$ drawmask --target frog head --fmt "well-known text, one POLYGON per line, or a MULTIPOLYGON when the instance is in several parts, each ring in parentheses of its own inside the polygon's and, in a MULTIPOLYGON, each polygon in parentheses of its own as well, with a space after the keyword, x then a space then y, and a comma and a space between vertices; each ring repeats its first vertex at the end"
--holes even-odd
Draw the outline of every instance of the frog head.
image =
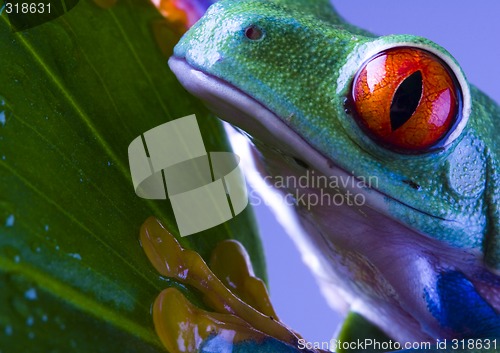
MULTIPOLYGON (((342 192, 363 195, 363 205, 354 205, 347 211, 327 207, 299 210, 310 233, 317 233, 312 244, 325 262, 335 263, 337 280, 347 276, 352 283, 344 291, 350 293, 368 292, 364 297, 419 296, 415 301, 393 300, 401 305, 413 306, 410 311, 419 312, 418 306, 430 306, 428 299, 414 305, 428 288, 434 288, 441 270, 453 268, 472 277, 487 273, 497 277, 500 269, 498 166, 499 140, 492 127, 500 116, 500 108, 480 91, 468 83, 458 63, 445 49, 427 39, 410 35, 394 35, 379 37, 345 23, 325 1, 316 1, 314 7, 304 1, 224 0, 213 5, 201 20, 188 31, 177 46, 169 63, 182 84, 191 92, 202 99, 219 116, 248 133, 259 152, 268 173, 294 175, 311 171, 340 180, 356 179, 341 184, 342 192), (411 281, 420 270, 429 275, 416 281, 415 290, 397 288, 394 277, 411 281), (407 275, 394 271, 391 266, 407 268, 407 275), (381 280, 361 280, 362 275, 381 280), (364 282, 370 289, 358 288, 364 282), (343 265, 349 269, 338 274, 343 265), (380 255, 374 254, 374 246, 380 255)), ((433 336, 446 336, 446 330, 435 327, 423 309, 420 317, 414 318, 433 336)), ((500 307, 497 299, 492 305, 500 307)))

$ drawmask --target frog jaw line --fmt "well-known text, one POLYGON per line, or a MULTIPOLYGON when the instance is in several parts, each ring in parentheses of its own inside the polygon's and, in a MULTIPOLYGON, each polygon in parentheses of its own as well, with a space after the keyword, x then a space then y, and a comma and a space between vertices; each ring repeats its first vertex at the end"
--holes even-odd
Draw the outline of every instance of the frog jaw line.
MULTIPOLYGON (((252 135, 257 135, 261 141, 277 147, 307 162, 318 171, 328 176, 334 176, 340 178, 350 178, 354 176, 339 167, 331 160, 320 153, 302 138, 275 114, 255 99, 220 78, 205 73, 193 67, 183 58, 174 56, 169 59, 169 66, 183 87, 201 100, 222 119, 248 132, 252 135), (279 135, 279 142, 275 137, 279 135)), ((393 218, 389 208, 388 199, 423 215, 444 221, 450 221, 415 208, 377 190, 369 187, 361 187, 354 184, 345 186, 346 190, 355 194, 364 194, 366 201, 366 205, 389 218, 393 218)))

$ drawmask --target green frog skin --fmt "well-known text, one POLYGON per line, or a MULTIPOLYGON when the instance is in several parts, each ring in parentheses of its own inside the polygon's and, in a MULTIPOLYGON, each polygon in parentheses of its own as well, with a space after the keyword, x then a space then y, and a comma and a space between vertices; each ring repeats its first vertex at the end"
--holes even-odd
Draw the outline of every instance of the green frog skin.
POLYGON ((397 341, 433 341, 437 338, 500 337, 500 288, 499 173, 500 139, 495 127, 500 116, 500 107, 467 81, 459 65, 446 50, 426 39, 408 35, 378 37, 344 22, 326 1, 256 0, 239 1, 223 0, 210 7, 205 16, 187 32, 176 47, 169 65, 186 89, 203 100, 217 115, 250 135, 257 166, 266 180, 307 177, 323 175, 345 183, 335 188, 285 184, 278 188, 283 195, 306 195, 308 200, 315 197, 344 197, 343 205, 312 204, 299 199, 294 208, 301 230, 294 237, 332 305, 357 311, 397 341), (385 89, 384 76, 372 68, 381 60, 394 74, 405 70, 399 64, 406 51, 431 63, 416 74, 408 74, 394 87, 392 96, 368 96, 385 89), (431 111, 444 122, 440 130, 434 125, 419 124, 409 128, 419 112, 431 111), (442 106, 430 92, 445 75, 449 75, 447 99, 442 106), (383 122, 376 124, 390 105, 383 122), (404 97, 396 105, 394 97, 404 97), (416 94, 421 100, 410 99, 416 94))

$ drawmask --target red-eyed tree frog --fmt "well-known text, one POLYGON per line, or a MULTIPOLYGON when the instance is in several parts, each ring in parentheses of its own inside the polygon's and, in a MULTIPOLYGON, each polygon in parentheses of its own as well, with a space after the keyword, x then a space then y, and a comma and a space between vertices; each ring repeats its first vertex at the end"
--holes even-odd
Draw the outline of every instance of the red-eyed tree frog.
MULTIPOLYGON (((183 86, 206 103, 217 115, 243 131, 251 140, 255 158, 263 177, 284 195, 290 195, 304 236, 298 241, 330 302, 357 312, 396 342, 448 341, 448 348, 500 351, 500 187, 500 141, 496 127, 500 118, 500 107, 478 89, 468 83, 458 63, 445 49, 427 39, 409 35, 376 36, 343 21, 326 0, 223 0, 211 6, 206 13, 184 36, 176 47, 169 64, 183 86), (482 343, 482 347, 462 345, 468 338, 482 343)), ((228 325, 237 339, 229 352, 300 352, 309 349, 298 345, 300 338, 277 325, 271 328, 246 314, 234 309, 231 314, 243 320, 237 323, 233 317, 211 318, 228 325), (265 338, 252 336, 251 329, 266 334, 265 338)), ((198 342, 208 342, 214 347, 230 339, 231 333, 200 336, 198 342)), ((159 233, 164 232, 159 225, 149 225, 159 233)), ((257 311, 268 304, 253 304, 257 311)), ((155 234, 146 227, 143 234, 155 234)))

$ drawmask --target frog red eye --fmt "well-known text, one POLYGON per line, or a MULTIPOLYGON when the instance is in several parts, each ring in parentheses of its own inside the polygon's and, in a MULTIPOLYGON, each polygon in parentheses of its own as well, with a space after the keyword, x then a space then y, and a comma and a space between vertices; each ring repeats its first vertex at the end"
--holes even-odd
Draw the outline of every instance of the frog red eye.
POLYGON ((352 98, 355 110, 355 117, 359 125, 375 140, 386 146, 411 152, 425 151, 436 145, 448 135, 458 119, 461 102, 461 92, 454 75, 445 63, 436 56, 427 51, 415 48, 401 47, 386 50, 368 60, 358 72, 353 83, 352 98))

